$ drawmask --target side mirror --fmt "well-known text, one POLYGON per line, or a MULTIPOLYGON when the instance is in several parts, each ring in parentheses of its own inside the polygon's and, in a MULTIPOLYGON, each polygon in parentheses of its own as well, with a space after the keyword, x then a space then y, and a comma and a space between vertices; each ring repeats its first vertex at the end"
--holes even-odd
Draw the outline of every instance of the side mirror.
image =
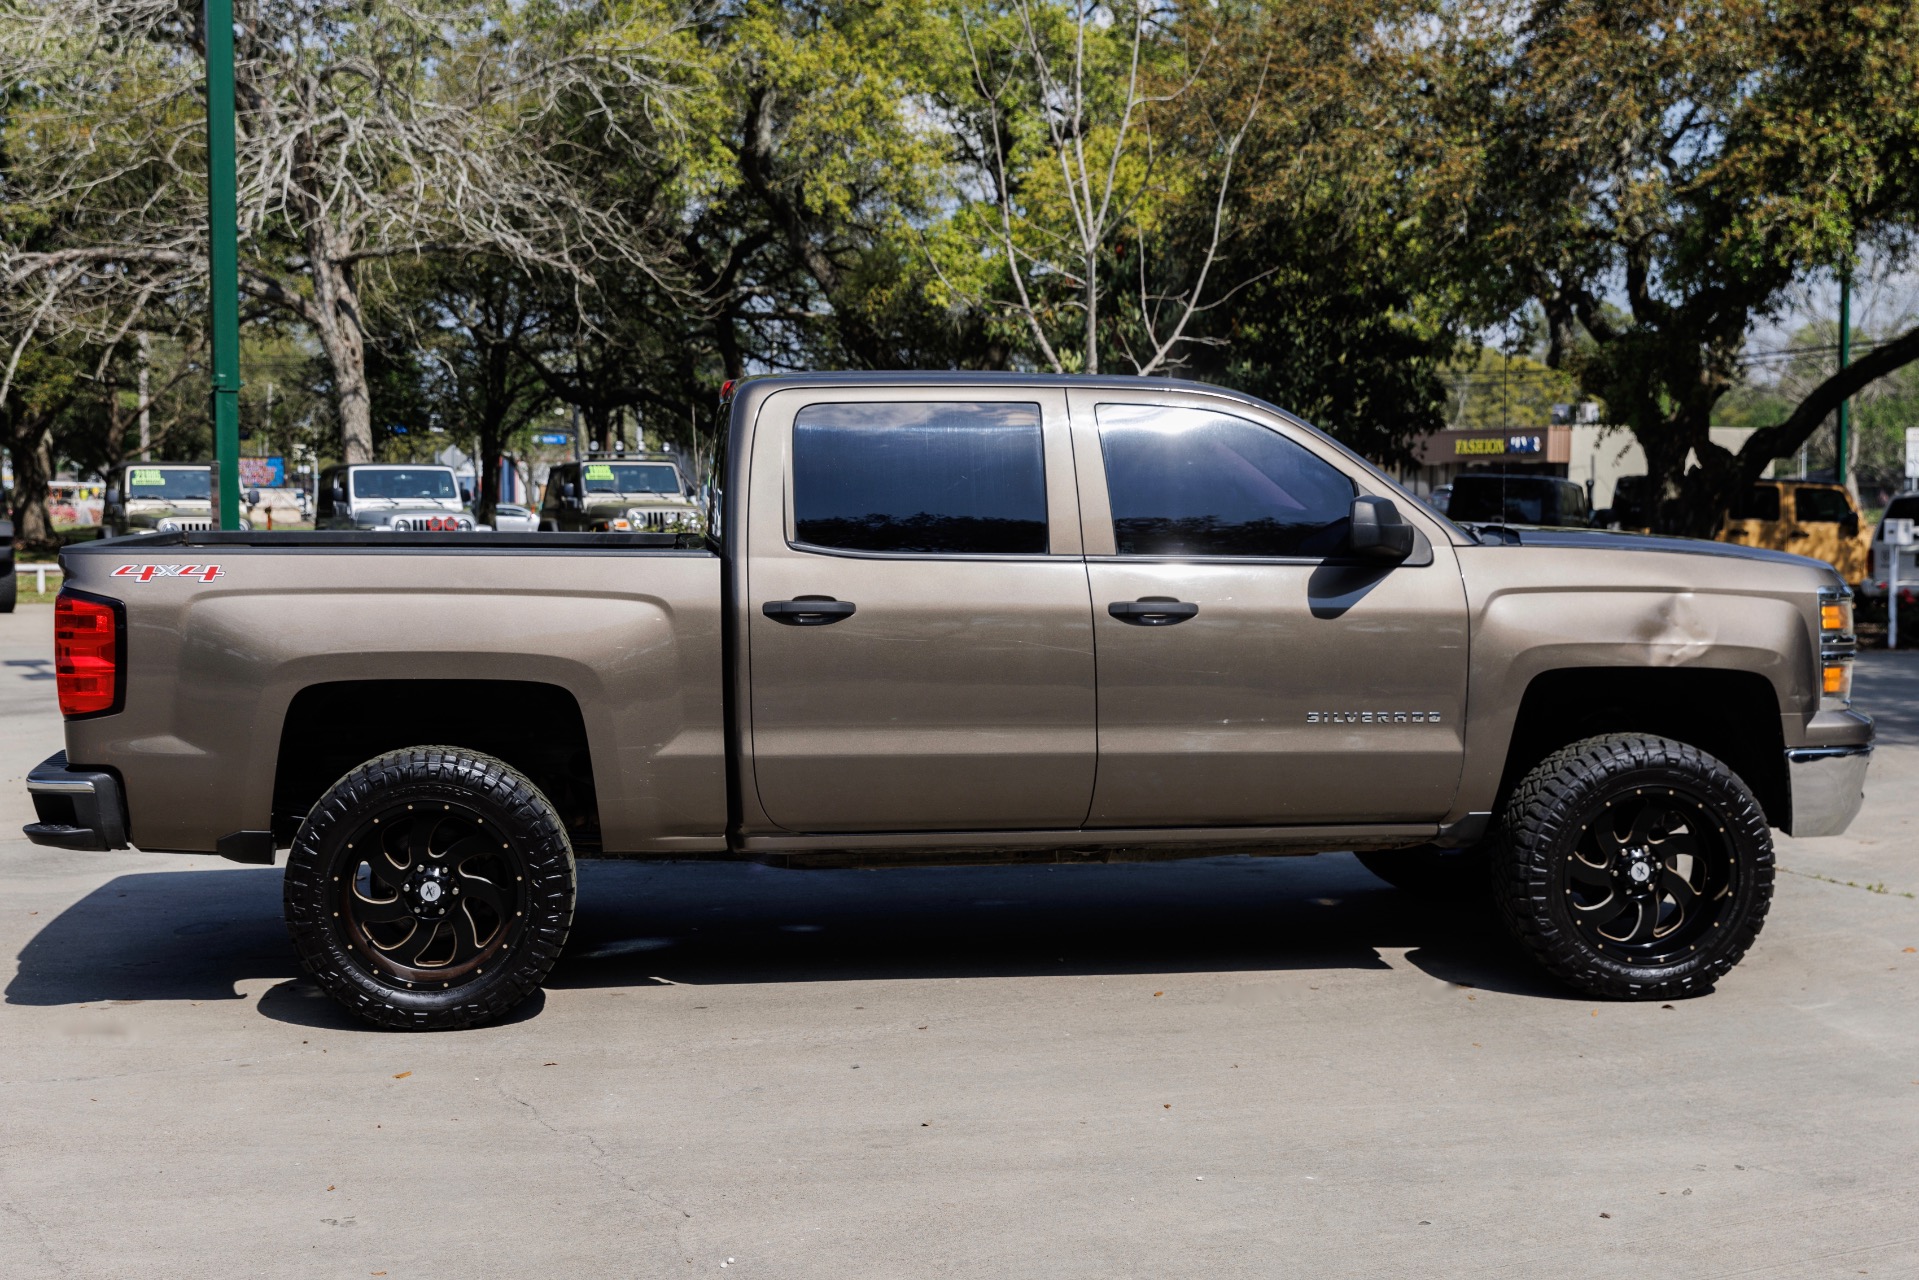
POLYGON ((1403 519, 1392 500, 1378 497, 1360 496, 1353 500, 1350 518, 1349 550, 1357 558, 1384 563, 1398 563, 1410 557, 1415 545, 1415 527, 1403 519))
POLYGON ((1849 512, 1839 520, 1841 534, 1849 538, 1857 536, 1860 530, 1860 518, 1856 512, 1849 512))
POLYGON ((331 488, 330 493, 332 502, 336 505, 346 505, 348 501, 344 485, 335 484, 331 488))
POLYGON ((466 486, 462 486, 459 491, 462 502, 471 504, 473 498, 473 494, 471 488, 466 486))
POLYGON ((260 490, 256 487, 246 491, 245 499, 248 505, 253 506, 259 505, 261 497, 260 490))

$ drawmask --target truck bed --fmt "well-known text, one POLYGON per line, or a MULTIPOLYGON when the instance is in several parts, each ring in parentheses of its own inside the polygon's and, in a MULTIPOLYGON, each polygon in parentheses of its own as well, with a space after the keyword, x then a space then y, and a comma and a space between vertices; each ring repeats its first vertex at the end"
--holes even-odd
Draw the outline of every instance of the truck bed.
POLYGON ((721 561, 697 534, 387 533, 338 532, 191 532, 145 535, 72 546, 62 555, 69 589, 122 605, 119 712, 67 722, 69 758, 123 777, 133 845, 150 850, 215 851, 223 841, 284 844, 317 796, 352 765, 382 751, 456 736, 523 769, 554 797, 582 852, 672 854, 724 849, 726 809, 722 688, 721 561))

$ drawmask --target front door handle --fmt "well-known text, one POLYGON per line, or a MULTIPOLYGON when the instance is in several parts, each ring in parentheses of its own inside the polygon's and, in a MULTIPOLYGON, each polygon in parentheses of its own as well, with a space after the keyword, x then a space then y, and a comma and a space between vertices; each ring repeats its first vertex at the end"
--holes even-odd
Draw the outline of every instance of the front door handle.
POLYGON ((763 614, 774 621, 790 626, 817 626, 830 625, 856 613, 855 603, 821 596, 817 597, 801 597, 793 600, 765 602, 762 607, 763 614))
POLYGON ((1167 597, 1149 597, 1134 601, 1122 601, 1109 604, 1108 611, 1111 616, 1125 623, 1142 626, 1162 626, 1173 625, 1193 617, 1199 612, 1197 603, 1183 602, 1167 597))

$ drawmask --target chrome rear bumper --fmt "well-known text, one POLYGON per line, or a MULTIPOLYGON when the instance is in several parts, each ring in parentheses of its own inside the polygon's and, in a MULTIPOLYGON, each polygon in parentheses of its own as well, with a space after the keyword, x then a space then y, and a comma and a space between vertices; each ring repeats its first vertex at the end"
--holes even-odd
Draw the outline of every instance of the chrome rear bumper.
POLYGON ((1791 797, 1791 825, 1787 833, 1797 838, 1842 835, 1859 811, 1863 800, 1863 784, 1872 752, 1871 743, 1853 745, 1795 748, 1786 751, 1791 797))

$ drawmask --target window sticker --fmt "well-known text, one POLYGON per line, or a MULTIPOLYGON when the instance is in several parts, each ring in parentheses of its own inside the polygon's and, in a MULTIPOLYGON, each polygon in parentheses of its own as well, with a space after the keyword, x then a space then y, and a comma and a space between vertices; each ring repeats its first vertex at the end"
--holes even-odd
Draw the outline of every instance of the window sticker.
POLYGON ((157 468, 135 468, 130 475, 129 483, 136 485, 161 485, 165 483, 162 471, 157 468))
POLYGON ((586 480, 599 480, 610 481, 616 479, 613 470, 609 464, 601 463, 590 463, 586 465, 585 476, 586 480))

